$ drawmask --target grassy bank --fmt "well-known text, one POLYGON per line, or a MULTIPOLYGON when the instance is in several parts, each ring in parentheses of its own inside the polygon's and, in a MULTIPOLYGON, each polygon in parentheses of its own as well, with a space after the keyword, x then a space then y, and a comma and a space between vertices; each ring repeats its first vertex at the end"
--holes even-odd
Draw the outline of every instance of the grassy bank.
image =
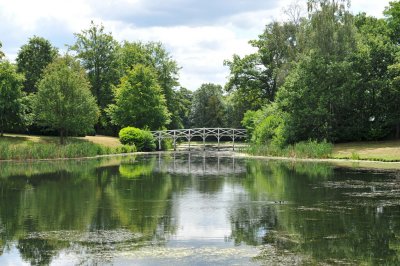
POLYGON ((395 162, 400 162, 400 140, 394 141, 385 141, 363 142, 357 142, 337 144, 333 145, 325 142, 319 143, 312 141, 302 142, 282 148, 266 145, 251 145, 247 150, 248 153, 252 155, 281 157, 302 158, 333 159, 345 159, 366 161, 395 162))
POLYGON ((375 161, 390 162, 400 162, 400 140, 395 140, 391 141, 384 141, 362 142, 355 142, 349 143, 335 144, 331 157, 331 158, 342 159, 365 160, 375 161))
POLYGON ((283 148, 278 146, 272 145, 251 145, 247 148, 247 152, 252 155, 263 156, 285 157, 302 158, 315 158, 324 159, 328 158, 332 154, 333 146, 332 144, 325 142, 319 143, 315 141, 306 141, 287 146, 283 148))
POLYGON ((57 137, 32 136, 18 135, 7 135, 0 138, 0 160, 19 160, 42 159, 72 158, 87 157, 92 157, 100 155, 123 153, 127 153, 136 151, 135 147, 125 146, 114 143, 101 144, 101 139, 96 139, 97 143, 94 142, 87 139, 79 138, 68 138, 65 145, 60 145, 57 137))

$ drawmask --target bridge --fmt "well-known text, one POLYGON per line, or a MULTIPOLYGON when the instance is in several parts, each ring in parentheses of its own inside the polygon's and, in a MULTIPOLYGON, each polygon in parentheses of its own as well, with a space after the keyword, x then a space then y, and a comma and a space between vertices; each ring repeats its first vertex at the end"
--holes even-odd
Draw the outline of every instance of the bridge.
POLYGON ((194 137, 198 137, 202 138, 203 142, 203 148, 205 151, 205 142, 207 137, 213 137, 217 139, 218 143, 218 151, 220 148, 220 139, 223 137, 228 137, 232 139, 233 145, 233 151, 235 148, 235 140, 240 139, 247 139, 247 134, 246 129, 222 128, 195 128, 191 129, 180 129, 172 130, 150 131, 154 137, 158 142, 158 147, 160 151, 161 147, 161 143, 163 139, 173 139, 173 145, 175 152, 176 150, 176 143, 178 139, 182 138, 187 140, 189 144, 189 151, 191 147, 191 139, 194 137))

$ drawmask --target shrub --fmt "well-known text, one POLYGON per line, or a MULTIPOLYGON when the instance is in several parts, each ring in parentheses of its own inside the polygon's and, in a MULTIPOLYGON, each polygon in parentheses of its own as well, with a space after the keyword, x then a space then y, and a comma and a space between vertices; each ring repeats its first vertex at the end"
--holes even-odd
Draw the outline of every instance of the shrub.
POLYGON ((135 145, 138 152, 139 151, 154 151, 156 148, 156 146, 153 135, 148 131, 132 127, 127 127, 120 130, 119 135, 120 142, 125 145, 135 145))

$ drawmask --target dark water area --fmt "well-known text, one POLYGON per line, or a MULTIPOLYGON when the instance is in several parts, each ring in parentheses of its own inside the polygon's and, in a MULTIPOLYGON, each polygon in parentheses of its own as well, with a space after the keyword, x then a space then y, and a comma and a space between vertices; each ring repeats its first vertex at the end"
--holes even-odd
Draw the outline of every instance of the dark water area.
POLYGON ((299 163, 238 158, 230 154, 206 153, 173 153, 124 157, 112 157, 95 160, 22 163, 0 163, 0 265, 216 265, 360 265, 400 265, 400 172, 341 168, 325 163, 299 163))

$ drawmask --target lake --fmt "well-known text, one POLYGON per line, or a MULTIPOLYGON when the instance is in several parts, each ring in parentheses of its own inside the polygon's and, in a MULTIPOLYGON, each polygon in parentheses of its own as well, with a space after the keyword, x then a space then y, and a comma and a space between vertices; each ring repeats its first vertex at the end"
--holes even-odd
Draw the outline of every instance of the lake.
POLYGON ((22 163, 0 163, 0 265, 90 265, 94 264, 133 265, 234 265, 371 264, 400 265, 400 171, 363 170, 355 168, 343 168, 325 163, 300 163, 239 158, 229 153, 183 153, 174 153, 105 158, 101 159, 22 163))

